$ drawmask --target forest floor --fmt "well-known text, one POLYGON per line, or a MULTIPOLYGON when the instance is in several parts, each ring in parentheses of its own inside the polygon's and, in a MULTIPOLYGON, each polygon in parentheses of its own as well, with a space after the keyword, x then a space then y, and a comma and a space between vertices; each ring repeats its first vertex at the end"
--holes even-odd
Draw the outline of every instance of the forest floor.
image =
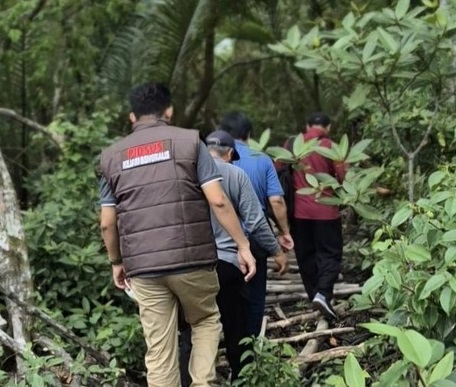
MULTIPOLYGON (((319 312, 313 310, 310 304, 301 281, 294 253, 290 252, 288 256, 290 265, 288 273, 282 277, 278 276, 274 269, 275 265, 271 258, 268 262, 268 275, 266 316, 263 322, 262 334, 270 340, 289 343, 296 351, 298 355, 296 359, 299 364, 304 380, 311 380, 310 376, 323 364, 325 360, 343 358, 350 352, 358 348, 372 335, 366 331, 356 326, 360 323, 367 322, 375 316, 375 311, 357 311, 353 309, 349 300, 352 295, 361 293, 362 285, 370 275, 369 271, 361 271, 359 265, 350 261, 350 257, 344 256, 342 272, 335 286, 335 293, 333 304, 340 317, 338 321, 325 320, 319 312)), ((226 381, 229 372, 226 360, 223 355, 225 349, 221 349, 218 369, 221 381, 226 381)), ((359 239, 354 235, 346 236, 346 240, 359 239)), ((302 384, 306 387, 313 384, 302 384)))

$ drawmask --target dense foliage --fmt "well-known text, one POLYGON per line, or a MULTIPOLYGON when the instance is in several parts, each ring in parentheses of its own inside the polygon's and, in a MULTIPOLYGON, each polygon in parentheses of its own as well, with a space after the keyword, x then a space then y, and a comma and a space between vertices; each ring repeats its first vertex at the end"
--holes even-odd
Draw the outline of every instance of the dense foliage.
MULTIPOLYGON (((352 256, 351 265, 369 277, 361 294, 352 300, 356 310, 381 309, 383 314, 365 328, 378 335, 343 362, 329 362, 303 382, 309 385, 362 386, 371 382, 378 386, 456 386, 453 360, 456 295, 455 94, 455 1, 343 1, 252 0, 242 2, 203 0, 113 0, 102 2, 85 1, 5 0, 0 5, 0 147, 8 163, 25 214, 24 219, 36 293, 36 304, 98 349, 108 352, 115 358, 109 366, 85 368, 83 352, 76 345, 61 344, 75 360, 73 370, 86 379, 95 374, 101 384, 112 385, 115 378, 126 372, 138 378, 142 377, 144 345, 135 305, 122 293, 115 290, 98 230, 98 204, 95 168, 99 151, 117 136, 128 132, 126 97, 131 85, 152 78, 167 81, 173 89, 177 124, 209 131, 216 126, 222 113, 232 109, 243 110, 253 119, 256 135, 270 127, 253 146, 264 150, 274 158, 294 165, 310 151, 317 151, 334 160, 353 165, 343 185, 323 175, 306 176, 311 187, 301 194, 319 193, 329 186, 337 192, 331 203, 352 207, 357 214, 356 235, 344 251, 352 256), (281 147, 285 138, 302 130, 309 111, 324 110, 334 118, 332 134, 336 141, 333 149, 321 149, 298 139, 290 151, 281 147), (42 131, 63 136, 62 146, 55 146, 42 131), (35 121, 35 127, 14 119, 16 113, 35 121), (386 196, 377 196, 378 188, 386 187, 386 196)), ((299 385, 296 369, 288 361, 296 355, 289 347, 276 346, 266 341, 254 343, 256 362, 244 371, 240 383, 271 382, 272 370, 283 379, 283 385, 299 385)), ((25 385, 51 385, 57 381, 51 369, 62 362, 58 356, 29 357, 25 358, 28 369, 25 385)), ((48 327, 35 321, 35 328, 60 341, 48 327)), ((9 371, 9 354, 0 349, 3 370, 9 371)), ((0 384, 8 378, 0 371, 0 384)))

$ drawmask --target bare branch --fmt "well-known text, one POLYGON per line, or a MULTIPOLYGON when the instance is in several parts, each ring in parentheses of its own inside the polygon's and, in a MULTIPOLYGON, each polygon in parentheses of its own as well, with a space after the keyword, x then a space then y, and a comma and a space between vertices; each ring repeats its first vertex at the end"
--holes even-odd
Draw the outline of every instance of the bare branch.
POLYGON ((326 336, 333 336, 347 333, 351 333, 356 330, 352 327, 346 327, 344 328, 337 328, 321 330, 316 331, 312 332, 307 332, 297 335, 289 337, 278 338, 270 340, 273 342, 282 343, 288 342, 287 343, 293 342, 294 343, 298 342, 305 341, 316 338, 326 336))
POLYGON ((54 329, 61 335, 77 344, 87 352, 87 353, 104 366, 108 365, 110 360, 108 355, 96 349, 73 333, 73 332, 61 324, 57 322, 48 315, 37 308, 22 301, 14 294, 8 291, 0 285, 0 291, 7 297, 23 309, 25 313, 36 317, 54 329))
POLYGON ((35 18, 41 11, 45 6, 47 2, 47 0, 40 0, 27 18, 29 23, 30 22, 33 21, 35 18))
POLYGON ((422 149, 427 143, 428 139, 433 127, 435 117, 436 117, 439 106, 439 102, 437 101, 435 105, 435 107, 433 113, 426 131, 420 143, 416 149, 412 152, 412 157, 415 157, 422 149))
POLYGON ((37 132, 41 133, 49 138, 59 147, 63 144, 64 139, 61 135, 51 132, 44 126, 19 114, 13 110, 4 108, 0 108, 0 115, 2 115, 20 122, 26 125, 37 132))

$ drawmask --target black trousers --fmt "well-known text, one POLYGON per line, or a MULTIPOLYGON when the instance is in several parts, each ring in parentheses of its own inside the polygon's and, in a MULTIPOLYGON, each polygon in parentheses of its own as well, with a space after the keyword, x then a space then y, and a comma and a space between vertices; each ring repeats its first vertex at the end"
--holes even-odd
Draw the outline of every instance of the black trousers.
POLYGON ((263 318, 265 310, 265 305, 267 282, 267 260, 269 253, 253 240, 250 240, 250 250, 256 261, 256 275, 247 283, 248 297, 248 335, 259 336, 261 330, 263 318))
POLYGON ((343 248, 341 221, 340 218, 332 220, 319 220, 293 219, 291 229, 291 233, 295 243, 295 251, 301 277, 310 301, 312 300, 317 292, 323 294, 328 300, 332 299, 334 285, 341 270, 341 264, 343 248))
MULTIPOLYGON (((227 357, 231 370, 231 381, 236 380, 240 372, 249 359, 247 359, 243 362, 240 361, 243 352, 249 348, 248 346, 239 344, 241 340, 248 336, 247 315, 248 306, 247 301, 247 287, 241 272, 235 265, 219 259, 217 266, 217 271, 220 285, 220 289, 217 298, 217 302, 220 312, 226 348, 227 357)), ((188 365, 191 348, 191 330, 189 326, 180 319, 179 327, 181 332, 180 355, 180 362, 181 380, 182 386, 189 386, 191 382, 188 372, 188 365)))

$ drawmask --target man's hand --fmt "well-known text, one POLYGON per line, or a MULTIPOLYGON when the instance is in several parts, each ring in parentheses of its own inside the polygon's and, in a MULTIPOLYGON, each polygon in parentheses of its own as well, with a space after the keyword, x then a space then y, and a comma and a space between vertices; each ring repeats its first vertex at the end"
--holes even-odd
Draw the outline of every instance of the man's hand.
POLYGON ((112 265, 112 270, 114 283, 117 288, 124 290, 126 287, 126 279, 125 272, 123 264, 115 264, 117 265, 112 265))
POLYGON ((284 252, 287 252, 293 249, 294 247, 294 242, 290 234, 283 234, 278 236, 278 242, 282 248, 284 252))
POLYGON ((283 252, 279 252, 278 254, 274 256, 274 260, 277 266, 277 269, 279 276, 282 276, 287 273, 288 269, 288 260, 286 256, 283 252))
POLYGON ((238 251, 238 261, 240 265, 240 269, 243 274, 245 274, 244 280, 247 282, 255 275, 256 271, 256 263, 255 259, 251 253, 250 249, 251 248, 247 247, 245 248, 239 248, 238 251))

